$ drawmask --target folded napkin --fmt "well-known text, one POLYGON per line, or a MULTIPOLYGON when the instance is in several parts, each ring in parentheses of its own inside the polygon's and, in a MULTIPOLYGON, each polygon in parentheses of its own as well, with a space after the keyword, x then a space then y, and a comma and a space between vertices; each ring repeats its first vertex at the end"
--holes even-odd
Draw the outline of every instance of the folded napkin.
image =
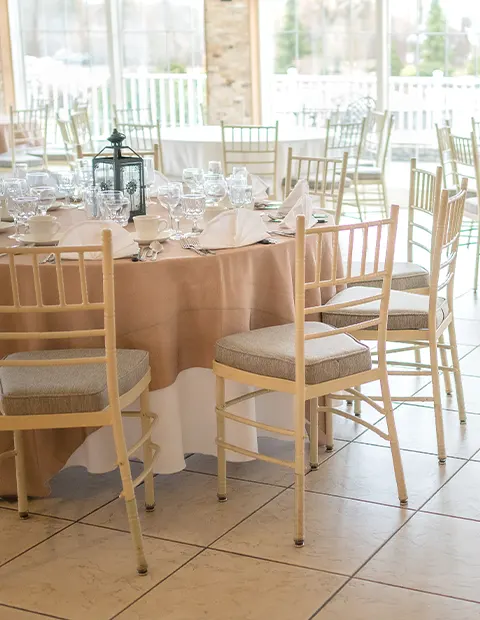
POLYGON ((251 179, 252 191, 253 198, 255 202, 259 202, 268 199, 268 189, 269 187, 267 183, 257 175, 250 174, 251 179))
POLYGON ((312 199, 310 195, 306 194, 300 196, 296 203, 287 214, 279 226, 282 229, 288 230, 290 232, 294 232, 296 229, 296 219, 298 215, 305 215, 306 227, 309 228, 316 224, 317 220, 313 215, 313 210, 312 199))
POLYGON ((158 171, 154 171, 154 182, 153 187, 156 191, 161 186, 162 186, 166 185, 170 183, 170 180, 164 175, 160 172, 158 171))
MULTIPOLYGON (((63 234, 59 241, 59 246, 71 246, 102 245, 102 231, 106 228, 110 229, 112 233, 113 259, 130 257, 139 252, 139 247, 137 243, 133 241, 131 234, 118 224, 110 221, 92 220, 82 222, 71 227, 63 234)), ((93 260, 99 260, 103 255, 99 252, 87 252, 84 259, 93 260)), ((62 253, 62 258, 76 260, 78 257, 78 253, 62 253)))
POLYGON ((298 201, 301 197, 305 195, 309 195, 309 186, 308 181, 304 179, 300 179, 295 186, 288 196, 284 201, 281 206, 278 210, 278 215, 283 217, 287 215, 291 209, 297 205, 298 201))
POLYGON ((256 243, 269 236, 265 223, 259 214, 253 211, 246 209, 230 209, 219 214, 208 223, 199 237, 200 246, 207 249, 221 249, 245 246, 256 243))

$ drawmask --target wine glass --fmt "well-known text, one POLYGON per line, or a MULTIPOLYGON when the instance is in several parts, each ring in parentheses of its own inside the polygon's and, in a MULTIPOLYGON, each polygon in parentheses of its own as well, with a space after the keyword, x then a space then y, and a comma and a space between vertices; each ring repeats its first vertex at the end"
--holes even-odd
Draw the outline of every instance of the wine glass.
POLYGON ((74 173, 70 171, 62 172, 57 174, 58 182, 58 187, 61 192, 65 195, 65 206, 71 206, 71 201, 75 188, 74 173))
POLYGON ((229 196, 231 204, 235 208, 241 208, 252 201, 252 186, 245 185, 243 182, 238 183, 234 181, 230 186, 229 191, 229 196))
POLYGON ((22 179, 26 179, 27 174, 28 170, 28 165, 25 163, 16 163, 13 172, 13 176, 16 178, 22 179))
POLYGON ((38 206, 38 197, 21 195, 15 195, 12 200, 13 209, 12 210, 15 226, 15 233, 8 238, 19 239, 19 226, 23 225, 27 227, 29 218, 36 214, 38 206))
POLYGON ((248 171, 246 167, 247 166, 233 166, 232 171, 232 176, 234 179, 243 180, 246 184, 248 177, 248 171))
POLYGON ((56 199, 56 195, 55 188, 48 186, 37 186, 31 188, 31 195, 38 197, 38 214, 42 215, 46 215, 48 210, 54 203, 56 199))
POLYGON ((121 190, 106 190, 101 193, 101 203, 100 208, 103 219, 109 220, 113 219, 113 211, 115 208, 115 203, 119 203, 125 196, 121 190))
POLYGON ((199 192, 202 188, 204 180, 204 174, 203 169, 199 168, 187 168, 183 170, 182 181, 187 185, 191 192, 199 192))
POLYGON ((12 217, 15 225, 15 233, 8 238, 17 239, 18 235, 18 223, 16 217, 13 201, 14 197, 25 195, 27 194, 26 180, 11 178, 3 180, 3 193, 7 211, 9 216, 12 217))
POLYGON ((171 218, 175 223, 175 229, 170 238, 174 240, 179 240, 183 238, 183 235, 180 230, 180 220, 183 214, 183 209, 181 201, 182 193, 182 183, 178 182, 172 182, 158 188, 157 196, 160 203, 163 206, 167 209, 171 218))
POLYGON ((217 174, 222 174, 222 166, 220 161, 209 161, 208 166, 208 173, 217 174))
POLYGON ((130 200, 123 196, 121 197, 116 197, 113 199, 108 201, 108 208, 110 215, 110 219, 115 222, 122 226, 126 226, 128 223, 130 212, 130 200))
POLYGON ((41 186, 47 186, 50 174, 46 172, 26 172, 26 181, 30 189, 31 188, 41 186))
POLYGON ((206 204, 205 195, 203 194, 187 194, 182 197, 182 206, 185 217, 193 221, 192 232, 187 234, 186 236, 196 236, 201 232, 197 225, 198 220, 202 217, 205 211, 206 204))
POLYGON ((153 185, 154 187, 155 180, 154 161, 152 157, 143 157, 144 166, 144 170, 145 182, 147 193, 147 204, 151 204, 151 196, 153 185))
POLYGON ((83 193, 83 200, 85 207, 86 214, 89 219, 98 219, 102 217, 101 212, 102 192, 98 186, 92 186, 84 188, 83 193))
POLYGON ((216 207, 221 200, 226 196, 227 190, 227 184, 223 175, 219 174, 205 174, 204 189, 204 193, 207 198, 209 203, 216 207))

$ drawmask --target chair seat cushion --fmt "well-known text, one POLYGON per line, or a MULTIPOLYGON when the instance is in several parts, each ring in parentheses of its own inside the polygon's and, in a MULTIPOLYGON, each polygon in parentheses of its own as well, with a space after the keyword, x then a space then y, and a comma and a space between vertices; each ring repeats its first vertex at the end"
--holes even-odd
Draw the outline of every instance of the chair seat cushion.
MULTIPOLYGON (((215 361, 237 369, 261 375, 295 381, 295 324, 286 324, 230 335, 219 340, 216 345, 215 361)), ((371 369, 371 356, 369 348, 346 333, 305 342, 305 360, 306 364, 305 379, 307 384, 316 384, 366 371, 371 369)), ((314 333, 332 331, 331 327, 321 323, 306 321, 305 326, 305 333, 314 333)))
MULTIPOLYGON (((394 263, 392 277, 392 290, 404 291, 427 288, 429 287, 429 274, 428 270, 421 266, 416 264, 407 262, 403 263, 394 263)), ((365 282, 352 284, 349 286, 382 287, 382 278, 373 280, 369 280, 365 282)), ((356 276, 360 275, 361 267, 361 262, 352 262, 352 276, 356 276)), ((373 272, 373 263, 366 262, 366 273, 373 272)), ((381 270, 384 265, 380 265, 381 270)))
MULTIPOLYGON (((3 410, 6 415, 20 415, 89 412, 103 410, 108 404, 106 369, 105 363, 94 364, 61 366, 40 366, 0 367, 0 382, 3 410)), ((145 375, 149 368, 149 353, 139 350, 117 350, 118 379, 120 395, 124 394, 134 387, 145 375)), ((104 349, 70 349, 62 350, 33 351, 11 354, 5 359, 16 360, 42 360, 85 357, 99 357, 105 355, 104 349)))
MULTIPOLYGON (((308 181, 309 183, 309 189, 314 192, 317 185, 317 191, 321 192, 323 189, 323 182, 320 177, 317 184, 314 178, 313 178, 308 181)), ((335 177, 334 185, 333 190, 336 191, 340 188, 340 176, 338 173, 335 177)), ((326 189, 327 192, 332 191, 332 180, 331 178, 327 180, 326 189)), ((344 187, 347 188, 351 187, 352 183, 351 179, 345 177, 345 182, 344 187)), ((299 180, 295 178, 291 178, 291 186, 294 187, 299 180)), ((282 186, 284 187, 286 182, 286 178, 282 178, 282 186)))
POLYGON ((473 216, 478 216, 478 197, 470 197, 465 200, 465 212, 468 214, 475 215, 473 216))
MULTIPOLYGON (((381 168, 374 166, 359 166, 357 171, 359 180, 381 180, 382 176, 382 172, 381 168)), ((355 171, 355 169, 347 170, 347 177, 353 179, 355 176, 355 171)))
MULTIPOLYGON (((412 330, 428 328, 428 315, 429 297, 425 295, 391 290, 388 319, 388 330, 412 330)), ((377 301, 342 309, 335 312, 322 314, 322 321, 335 327, 343 327, 364 321, 373 320, 379 316, 380 302, 377 301)), ((326 305, 331 305, 381 294, 381 288, 358 286, 346 289, 335 295, 326 305)), ((438 297, 436 317, 438 327, 448 315, 448 305, 445 299, 438 297)))

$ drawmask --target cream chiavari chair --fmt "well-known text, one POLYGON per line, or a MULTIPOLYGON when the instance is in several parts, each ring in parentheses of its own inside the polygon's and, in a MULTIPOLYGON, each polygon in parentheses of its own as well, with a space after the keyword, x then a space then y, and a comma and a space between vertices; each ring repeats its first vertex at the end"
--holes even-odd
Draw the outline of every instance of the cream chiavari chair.
POLYGON ((118 124, 130 123, 152 125, 154 124, 151 108, 118 108, 114 103, 112 106, 114 125, 115 124, 116 128, 118 124))
POLYGON ((322 226, 306 229, 304 216, 297 217, 295 275, 295 323, 270 327, 224 337, 217 342, 213 369, 216 376, 217 451, 218 457, 218 499, 223 502, 227 499, 226 476, 226 450, 289 467, 295 471, 295 519, 294 540, 297 547, 304 544, 305 455, 304 451, 305 421, 305 403, 326 396, 326 406, 311 406, 310 461, 312 469, 318 468, 318 413, 327 411, 354 420, 350 414, 331 407, 329 395, 339 390, 349 390, 355 386, 377 380, 381 382, 384 407, 365 396, 361 396, 388 420, 388 434, 360 419, 359 423, 372 430, 390 442, 400 503, 408 501, 385 364, 387 314, 398 214, 398 206, 392 206, 390 219, 337 226, 322 226), (366 279, 383 277, 382 289, 363 300, 364 304, 380 303, 381 311, 377 318, 367 321, 360 320, 345 327, 331 328, 313 318, 324 312, 330 312, 348 307, 350 303, 306 305, 310 295, 320 293, 326 287, 346 285, 358 279, 351 274, 352 255, 358 244, 365 260, 370 252, 374 258, 373 270, 362 274, 366 279), (293 429, 269 425, 231 413, 230 407, 273 390, 294 395, 294 420, 293 429), (293 438, 295 442, 295 460, 291 462, 248 450, 232 443, 226 421, 266 430, 293 438), (355 338, 358 330, 376 327, 375 335, 379 353, 379 364, 372 369, 370 350, 355 338), (258 388, 253 392, 225 401, 225 379, 258 388), (322 244, 331 243, 333 258, 329 275, 322 280, 322 244), (343 241, 348 249, 346 276, 337 274, 336 260, 343 241), (306 246, 311 243, 315 245, 316 264, 311 273, 306 274, 306 246), (387 243, 381 248, 382 235, 387 237, 387 243))
POLYGON ((474 117, 471 118, 472 131, 474 135, 476 141, 477 147, 480 136, 480 121, 476 121, 474 117))
POLYGON ((319 199, 319 209, 333 215, 335 224, 339 225, 342 213, 343 197, 345 187, 348 159, 348 153, 344 153, 343 159, 335 159, 308 157, 293 155, 293 150, 289 147, 288 152, 287 171, 285 185, 285 198, 289 194, 298 180, 306 179, 309 185, 310 195, 319 199))
POLYGON ((91 156, 95 151, 95 147, 92 135, 89 116, 87 108, 81 108, 72 112, 70 116, 77 148, 77 156, 80 158, 86 156, 91 156))
MULTIPOLYGON (((466 423, 465 408, 453 313, 455 269, 468 180, 464 178, 461 191, 449 199, 448 190, 442 190, 441 199, 435 225, 432 261, 428 296, 402 291, 391 291, 388 313, 386 341, 407 345, 389 350, 389 355, 425 347, 430 351, 430 364, 388 360, 388 375, 413 376, 430 376, 432 381, 433 396, 417 396, 393 395, 391 400, 406 402, 433 402, 435 419, 439 461, 444 464, 446 456, 439 371, 452 372, 454 376, 460 423, 466 423), (438 363, 438 349, 451 352, 452 365, 445 366, 438 363), (448 329, 449 345, 440 339, 448 329), (447 291, 445 297, 439 297, 443 290, 447 291)), ((363 321, 368 322, 381 316, 382 310, 377 301, 366 306, 364 300, 380 293, 381 289, 367 287, 363 286, 352 287, 335 295, 327 304, 336 308, 331 314, 322 314, 322 320, 337 329, 363 321)), ((373 340, 377 339, 376 328, 360 329, 355 335, 361 340, 373 340)), ((365 399, 358 390, 353 390, 348 400, 365 399)), ((379 352, 378 361, 383 364, 385 353, 379 352)), ((326 442, 332 442, 331 430, 326 442)), ((342 395, 334 395, 342 400, 348 399, 342 395)), ((374 402, 380 398, 371 396, 370 400, 374 402)))
POLYGON ((46 168, 48 166, 47 147, 48 105, 36 108, 17 110, 10 106, 9 113, 10 118, 9 127, 9 139, 11 147, 12 159, 12 168, 13 170, 17 162, 17 157, 20 153, 29 154, 31 150, 40 147, 41 153, 41 157, 39 157, 39 165, 46 168))
POLYGON ((443 171, 443 183, 445 188, 453 188, 455 183, 454 176, 454 164, 452 160, 452 156, 450 140, 451 129, 449 124, 446 121, 444 125, 435 124, 440 161, 443 171))
MULTIPOLYGON (((349 161, 349 168, 354 171, 358 169, 365 137, 366 127, 366 118, 363 118, 360 122, 350 123, 327 121, 326 134, 324 152, 324 157, 340 159, 346 151, 348 153, 349 161)), ((348 204, 356 207, 359 219, 363 221, 358 185, 354 183, 354 203, 344 199, 344 204, 348 204)))
POLYGON ((77 143, 72 121, 69 119, 61 119, 57 113, 57 126, 60 132, 61 137, 64 144, 66 159, 71 168, 73 167, 77 158, 77 143))
POLYGON ((151 155, 154 159, 154 166, 156 170, 163 171, 163 154, 161 140, 160 124, 158 121, 152 124, 136 123, 132 122, 124 123, 121 122, 116 125, 117 130, 126 136, 126 143, 141 156, 151 155))
POLYGON ((145 574, 147 569, 134 489, 144 480, 147 511, 154 509, 153 463, 159 447, 150 440, 157 416, 149 411, 150 368, 147 352, 134 350, 116 350, 114 292, 114 272, 111 230, 103 230, 102 245, 71 247, 9 247, 1 249, 8 256, 11 285, 11 304, 0 306, 0 315, 7 316, 35 317, 35 331, 0 331, 0 340, 21 343, 28 341, 66 341, 70 343, 76 339, 102 339, 103 347, 94 349, 73 348, 49 350, 27 350, 11 354, 0 360, 1 408, 0 431, 14 431, 14 451, 2 454, 2 458, 15 456, 19 515, 28 518, 27 484, 24 460, 23 432, 29 430, 111 426, 123 488, 121 495, 125 500, 129 524, 135 548, 138 573, 145 574), (53 331, 48 329, 50 316, 56 314, 103 313, 103 327, 53 331), (102 301, 92 300, 89 288, 85 255, 90 252, 102 253, 103 297, 102 301), (122 414, 141 419, 142 437, 127 451, 122 422, 122 414), (144 472, 132 481, 129 460, 141 447, 144 454, 144 472), (39 263, 39 255, 48 252, 55 256, 55 273, 39 263), (67 274, 61 259, 64 252, 79 254, 78 269, 69 261, 67 274), (140 412, 121 412, 140 398, 140 412), (78 293, 73 294, 68 284, 72 277, 79 280, 78 293), (46 279, 49 275, 56 280, 56 287, 47 286, 46 279), (22 262, 22 282, 19 281, 17 258, 22 262), (25 270, 28 258, 31 262, 31 272, 25 270))
POLYGON ((224 175, 231 175, 234 166, 247 166, 250 172, 259 176, 270 183, 269 192, 269 198, 275 198, 277 193, 277 165, 278 143, 278 121, 272 126, 234 125, 227 125, 221 120, 223 163, 224 175))

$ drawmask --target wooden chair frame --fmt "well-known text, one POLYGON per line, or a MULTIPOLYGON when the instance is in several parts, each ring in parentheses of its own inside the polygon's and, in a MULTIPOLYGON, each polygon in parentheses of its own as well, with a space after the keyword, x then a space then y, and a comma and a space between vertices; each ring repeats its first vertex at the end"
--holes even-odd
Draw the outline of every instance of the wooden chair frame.
POLYGON ((447 121, 443 126, 436 124, 435 125, 440 162, 443 170, 443 183, 445 188, 450 188, 454 186, 455 180, 455 175, 454 164, 452 161, 452 156, 450 140, 451 128, 447 121))
POLYGON ((112 249, 112 232, 107 229, 102 232, 102 245, 71 247, 43 247, 1 248, 8 256, 13 304, 0 306, 0 314, 64 313, 71 311, 103 311, 103 328, 66 331, 0 332, 0 340, 48 340, 88 338, 98 337, 104 340, 105 354, 101 356, 42 360, 0 359, 0 367, 66 366, 102 363, 106 365, 109 404, 104 410, 91 412, 26 415, 0 415, 0 431, 14 431, 14 451, 2 454, 1 458, 15 456, 19 515, 23 518, 28 517, 28 505, 23 442, 23 431, 28 430, 112 426, 123 490, 120 496, 125 499, 129 524, 135 548, 138 574, 146 574, 147 567, 134 489, 143 481, 145 486, 145 499, 147 510, 153 510, 155 506, 153 478, 153 464, 160 447, 150 440, 158 417, 149 411, 149 397, 150 369, 131 390, 123 395, 119 395, 117 367, 114 295, 114 267, 112 249), (81 291, 81 302, 67 304, 61 257, 64 252, 79 253, 78 265, 81 291), (89 252, 101 252, 103 272, 103 302, 93 302, 89 300, 85 255, 89 252), (42 294, 40 254, 50 253, 54 255, 58 294, 58 304, 46 303, 42 294), (16 255, 23 257, 30 256, 32 260, 33 287, 36 303, 27 305, 22 304, 15 262, 16 255), (122 422, 122 415, 140 418, 143 436, 127 451, 122 422), (129 460, 141 447, 144 453, 144 472, 132 481, 129 460), (122 414, 122 410, 132 404, 138 397, 140 401, 140 412, 126 412, 122 414))
POLYGON ((126 136, 126 143, 141 156, 152 156, 154 160, 154 169, 158 171, 163 171, 163 152, 161 140, 161 130, 159 120, 155 123, 150 124, 140 123, 131 123, 133 122, 124 123, 120 122, 115 125, 117 129, 126 136))
POLYGON ((385 359, 387 316, 399 206, 392 206, 390 219, 337 226, 323 226, 305 229, 305 216, 297 216, 295 272, 295 381, 254 374, 213 361, 213 368, 216 378, 217 449, 218 461, 218 501, 225 501, 227 497, 226 478, 226 450, 289 467, 295 471, 295 517, 294 540, 296 546, 304 545, 305 458, 304 449, 305 427, 305 401, 317 403, 319 397, 326 397, 326 406, 313 405, 310 409, 310 461, 312 469, 318 468, 318 413, 324 411, 327 415, 327 435, 331 435, 331 413, 354 420, 354 416, 331 406, 330 395, 338 390, 357 391, 352 387, 377 380, 381 381, 384 408, 360 393, 358 397, 367 402, 387 418, 388 434, 362 419, 357 421, 390 442, 399 498, 402 505, 408 501, 398 440, 390 397, 385 359), (373 326, 378 328, 373 332, 378 342, 379 364, 370 370, 311 386, 305 382, 305 341, 341 334, 358 335, 359 331, 373 326), (313 290, 344 285, 352 282, 381 277, 383 281, 382 293, 360 301, 364 303, 374 300, 381 300, 380 318, 325 332, 305 334, 305 320, 322 312, 329 312, 352 305, 348 302, 329 306, 322 305, 311 307, 305 307, 306 292, 313 290), (225 430, 225 420, 295 438, 295 462, 283 460, 248 450, 227 441, 225 430), (294 430, 269 425, 239 416, 228 410, 234 405, 271 391, 286 393, 294 396, 294 430), (325 280, 321 279, 321 250, 325 235, 331 235, 333 257, 331 275, 325 280), (315 279, 305 283, 305 252, 307 240, 316 241, 315 279), (225 400, 225 379, 257 388, 257 390, 229 401, 225 400), (340 247, 339 236, 344 233, 348 236, 348 250, 346 276, 338 276, 336 270, 337 258, 340 247), (362 237, 362 276, 352 276, 352 259, 356 232, 362 237), (372 272, 366 272, 366 259, 370 232, 374 232, 375 244, 375 259, 372 272), (386 228, 389 235, 381 269, 380 248, 382 233, 386 228))
POLYGON ((115 126, 122 124, 127 123, 154 125, 154 123, 151 108, 119 108, 114 104, 112 104, 112 115, 115 126))
POLYGON ((16 150, 18 146, 25 145, 31 147, 42 146, 42 155, 39 159, 42 167, 48 168, 47 145, 47 138, 48 116, 49 109, 47 104, 42 107, 19 110, 17 110, 10 106, 9 111, 10 120, 9 125, 9 138, 12 157, 12 169, 15 169, 17 155, 16 150))
POLYGON ((297 180, 306 179, 309 184, 310 195, 320 198, 320 209, 332 215, 336 225, 340 224, 342 214, 343 198, 345 188, 348 159, 348 153, 344 152, 343 159, 332 159, 293 155, 293 150, 290 146, 288 150, 287 171, 285 183, 285 198, 290 192, 297 180))
POLYGON ((271 179, 272 186, 269 193, 269 198, 275 199, 277 194, 277 187, 278 129, 278 121, 272 126, 248 125, 227 125, 221 120, 223 167, 225 175, 231 174, 234 166, 247 166, 251 173, 271 179))
POLYGON ((64 144, 66 159, 72 169, 77 159, 78 147, 73 126, 71 119, 61 119, 57 113, 57 125, 64 144))
POLYGON ((87 108, 80 108, 70 113, 70 118, 72 125, 75 140, 77 147, 77 151, 79 148, 83 152, 93 153, 95 149, 92 134, 89 116, 87 108))
MULTIPOLYGON (((430 351, 430 364, 419 364, 419 362, 388 361, 388 375, 413 376, 432 376, 433 396, 391 396, 392 401, 411 402, 434 402, 439 463, 445 463, 446 455, 439 371, 453 373, 455 382, 460 424, 466 424, 466 415, 453 312, 455 268, 459 244, 464 205, 468 181, 464 179, 459 193, 449 199, 448 190, 442 190, 438 214, 436 219, 430 277, 428 323, 428 329, 396 330, 386 330, 386 342, 393 342, 407 346, 388 350, 386 354, 391 354, 426 348, 430 351), (445 288, 448 307, 448 314, 437 327, 436 319, 438 295, 445 288), (438 364, 438 351, 445 352, 450 351, 452 358, 452 365, 438 364), (442 337, 448 328, 449 344, 445 344, 442 337), (391 370, 392 367, 402 367, 402 370, 391 370)), ((375 330, 362 330, 356 333, 360 340, 376 340, 375 330)), ((370 396, 372 401, 380 400, 381 397, 370 396)), ((346 400, 341 394, 334 397, 346 400)), ((377 358, 383 363, 383 355, 377 358)), ((358 399, 358 392, 353 398, 358 399)), ((332 440, 330 435, 327 442, 332 440)), ((351 395, 348 400, 353 400, 351 395)))

